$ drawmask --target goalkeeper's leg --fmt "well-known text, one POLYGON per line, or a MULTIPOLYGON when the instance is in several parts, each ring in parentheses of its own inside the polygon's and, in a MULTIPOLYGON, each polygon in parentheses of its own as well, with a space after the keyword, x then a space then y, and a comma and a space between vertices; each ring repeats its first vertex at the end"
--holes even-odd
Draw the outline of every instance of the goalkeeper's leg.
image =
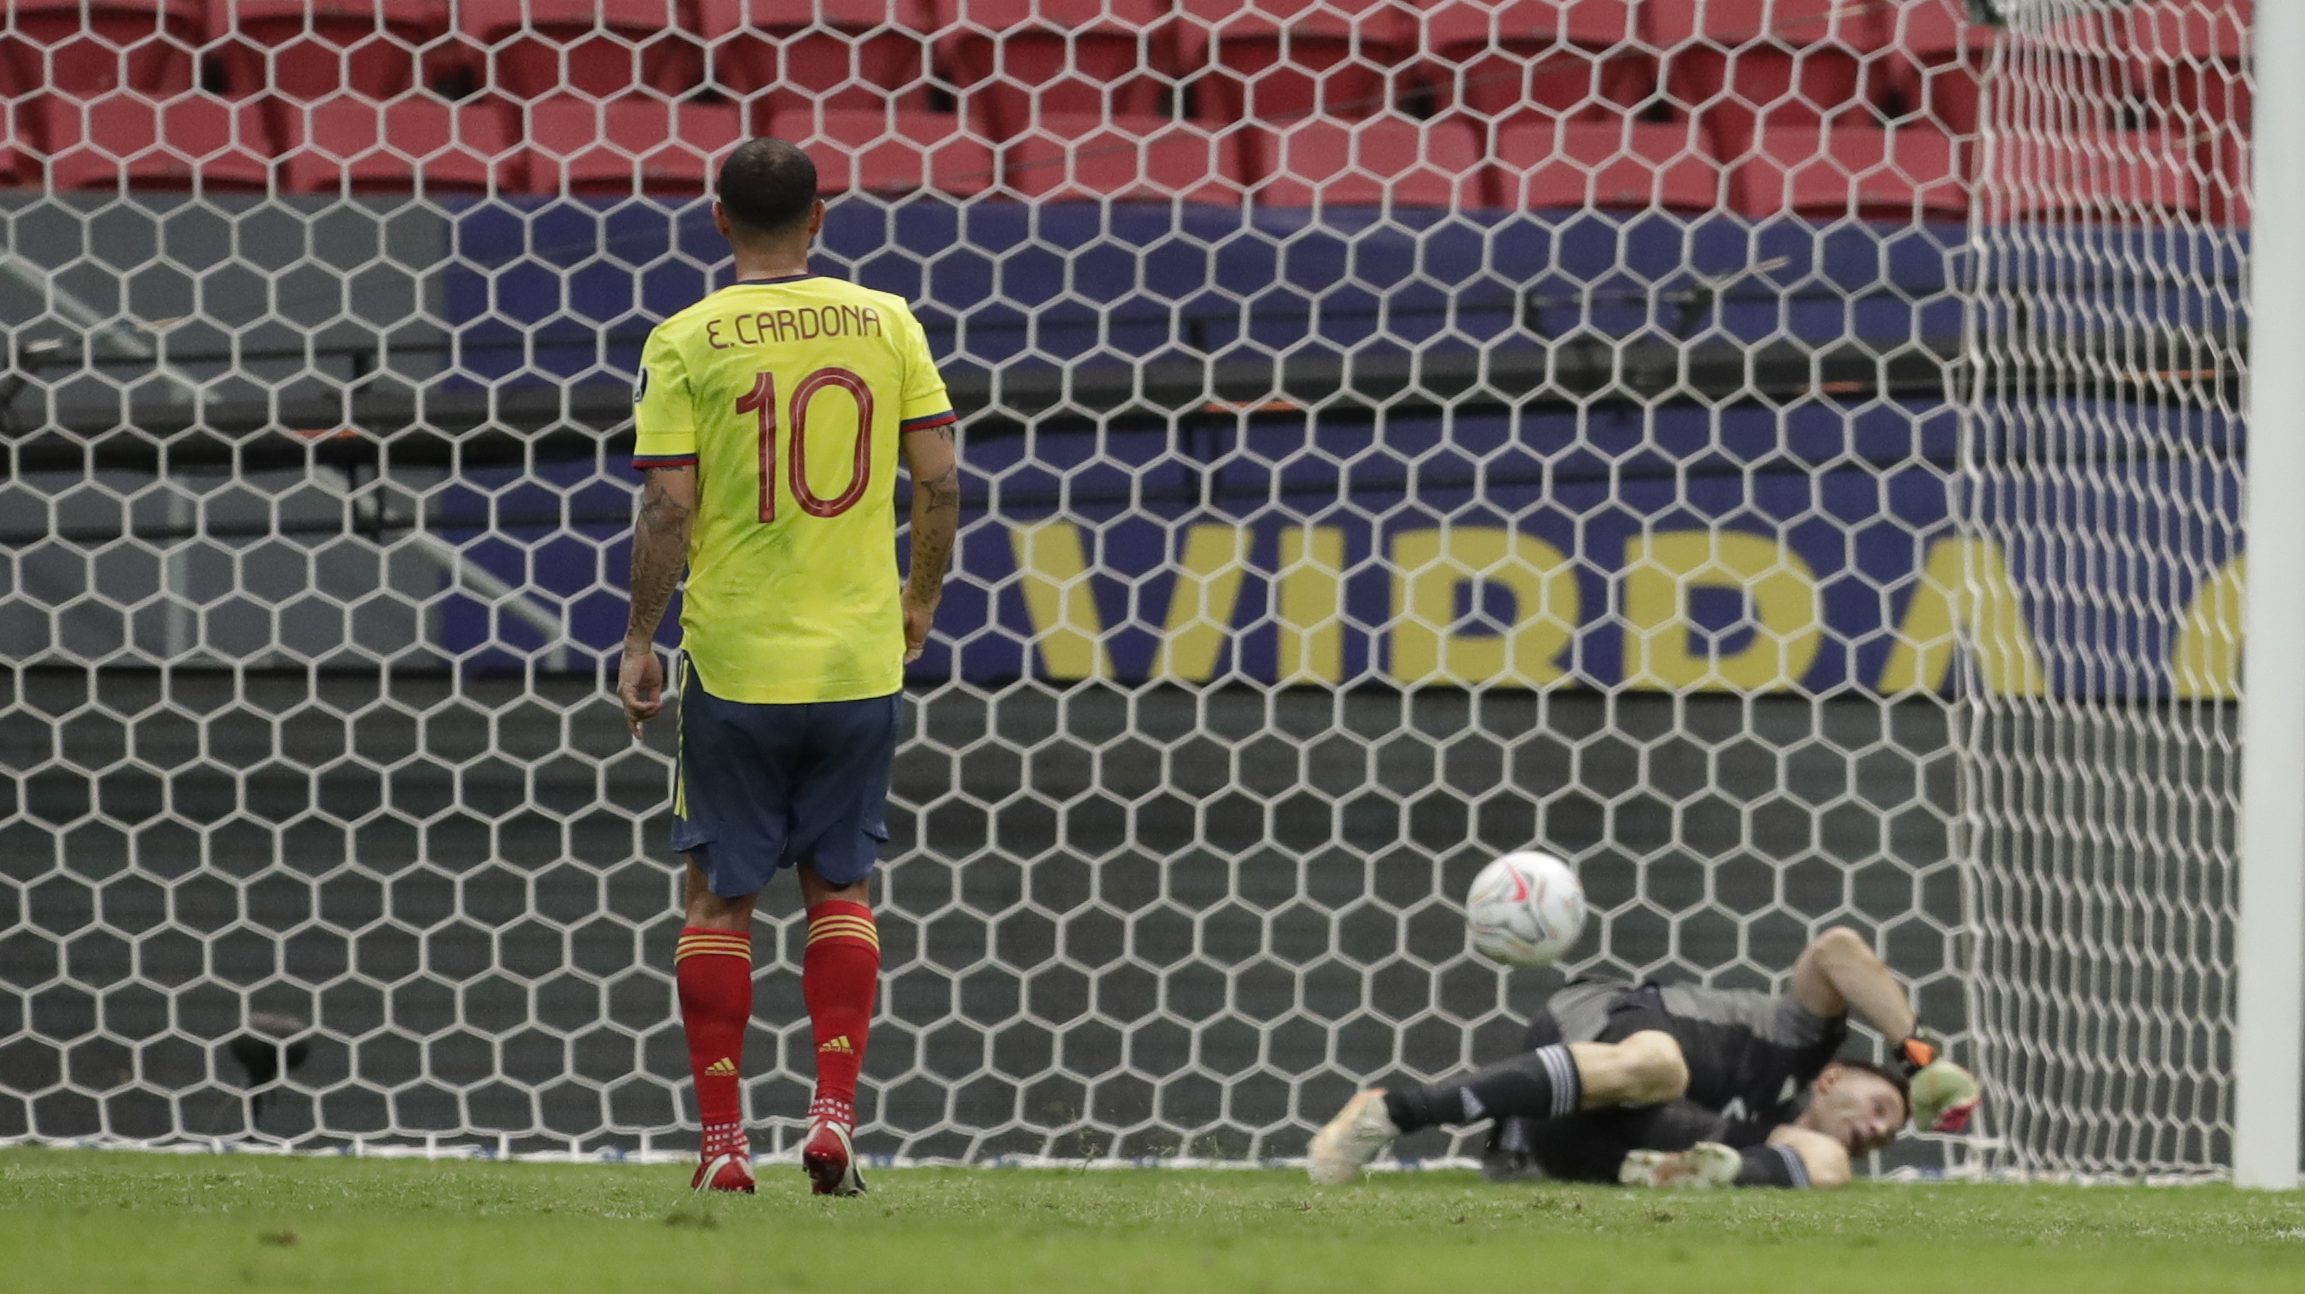
POLYGON ((1445 1083, 1363 1091, 1317 1133, 1308 1149, 1308 1169, 1316 1182, 1339 1183, 1354 1179, 1363 1167, 1383 1154, 1398 1135, 1430 1126, 1522 1117, 1544 1119, 1608 1107, 1656 1105, 1678 1099, 1687 1088, 1688 1068, 1677 1039, 1660 1030, 1642 1030, 1618 1042, 1552 1043, 1445 1083))
POLYGON ((1605 1107, 1653 1105, 1678 1099, 1687 1088, 1688 1068, 1677 1039, 1661 1030, 1643 1030, 1616 1042, 1554 1043, 1487 1067, 1465 1077, 1436 1084, 1408 1086, 1388 1093, 1384 1104, 1400 1132, 1431 1126, 1516 1116, 1546 1118, 1605 1107))

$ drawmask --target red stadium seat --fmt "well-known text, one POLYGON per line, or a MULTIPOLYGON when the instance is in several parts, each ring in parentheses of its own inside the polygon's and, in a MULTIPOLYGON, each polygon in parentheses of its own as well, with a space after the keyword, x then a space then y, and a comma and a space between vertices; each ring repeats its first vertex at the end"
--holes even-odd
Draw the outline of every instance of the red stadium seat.
POLYGON ((692 196, 704 192, 720 160, 743 139, 739 108, 729 103, 670 103, 648 99, 598 103, 587 99, 559 96, 527 106, 525 140, 519 175, 522 187, 532 193, 573 193, 614 197, 646 193, 692 196))
POLYGON ((698 0, 698 22, 711 51, 713 81, 737 97, 763 96, 755 114, 812 107, 848 110, 924 107, 928 41, 911 0, 698 0))
POLYGON ((970 114, 980 116, 997 135, 1006 138, 1027 129, 1035 112, 1078 114, 1150 114, 1160 109, 1164 82, 1155 72, 1168 65, 1163 28, 1170 7, 1155 0, 934 0, 937 59, 954 85, 962 91, 970 114))
POLYGON ((2063 216, 2117 223, 2151 221, 2168 212, 2200 212, 2203 197, 2191 157, 2167 145, 2160 132, 2110 132, 2082 139, 2049 137, 2029 132, 2013 132, 1995 141, 1988 163, 1992 172, 1977 194, 1987 218, 1998 222, 2029 216, 2063 216))
POLYGON ((1241 161, 1241 131, 1217 134, 1159 116, 1107 117, 1100 113, 1074 114, 1043 112, 1034 129, 1008 142, 1003 149, 1003 178, 1006 188, 1026 198, 1053 200, 1187 201, 1240 204, 1246 188, 1241 161))
POLYGON ((802 145, 816 164, 822 194, 857 192, 896 195, 925 191, 967 197, 995 187, 998 161, 988 141, 964 131, 959 120, 948 114, 902 109, 886 112, 827 109, 820 113, 789 109, 770 114, 764 133, 802 145))
POLYGON ((2149 8, 2126 15, 2135 26, 2136 41, 2153 63, 2148 72, 2156 97, 2176 109, 2186 133, 2203 139, 2249 130, 2253 107, 2251 87, 2243 76, 2246 40, 2253 18, 2252 0, 2161 0, 2149 8))
POLYGON ((419 83, 427 54, 436 60, 447 57, 451 20, 449 0, 208 0, 208 34, 231 93, 238 95, 271 92, 302 100, 318 100, 346 90, 382 98, 407 92, 419 83))
POLYGON ((2254 15, 2254 0, 2148 0, 2129 11, 2129 20, 2137 25, 2143 38, 2140 42, 2163 52, 2181 50, 2190 55, 2236 61, 2243 58, 2254 15))
POLYGON ((490 103, 452 103, 422 95, 382 103, 360 96, 346 96, 292 111, 285 141, 295 146, 285 160, 289 187, 304 192, 480 192, 508 186, 512 157, 512 129, 504 110, 490 103))
MULTIPOLYGON (((2052 51, 2057 64, 2054 77, 2020 76, 2005 79, 2000 109, 2009 121, 2028 121, 2041 112, 2079 128, 2122 130, 2164 125, 2181 113, 2199 118, 2180 128, 2185 133, 2204 133, 2247 116, 2247 94, 2238 85, 2238 28, 2226 44, 2232 55, 2175 56, 2165 52, 2181 40, 2197 41, 2199 50, 2217 48, 2216 27, 2239 21, 2195 6, 2222 6, 2230 0, 2138 0, 2135 4, 2067 15, 2026 39, 2035 48, 2052 51)), ((1901 43, 1890 71, 1894 95, 1906 112, 1934 117, 1962 134, 1976 132, 1983 114, 1983 74, 1997 33, 1965 21, 1962 0, 1917 0, 1886 17, 1901 43)))
POLYGON ((19 121, 19 103, 27 96, 16 86, 12 65, 4 58, 0 58, 0 187, 31 184, 39 177, 28 155, 28 123, 19 121))
POLYGON ((1534 109, 1553 116, 1606 113, 1609 104, 1630 105, 1642 101, 1653 88, 1657 64, 1640 42, 1633 0, 1432 0, 1417 16, 1424 36, 1418 44, 1429 56, 1421 75, 1440 92, 1440 101, 1498 121, 1534 109))
POLYGON ((1455 116, 1425 123, 1398 115, 1351 122, 1317 119, 1246 132, 1249 173, 1256 202, 1279 206, 1336 205, 1470 207, 1481 205, 1481 147, 1470 123, 1455 116))
POLYGON ((1367 117, 1392 110, 1396 70, 1411 60, 1415 33, 1412 12, 1397 0, 1183 0, 1175 36, 1180 67, 1201 69, 1193 82, 1196 115, 1205 120, 1277 122, 1315 114, 1330 117, 1367 117))
POLYGON ((1838 0, 1647 0, 1640 13, 1647 38, 1663 52, 1665 89, 1670 98, 1704 122, 1732 153, 1740 150, 1758 128, 1852 116, 1874 119, 1869 99, 1879 87, 1870 73, 1884 35, 1870 8, 1838 0))
POLYGON ((1891 54, 1886 72, 1889 87, 1907 114, 1934 121, 1958 136, 1977 133, 1982 101, 1982 76, 1997 34, 1992 27, 1968 23, 1963 0, 1910 0, 1884 15, 1891 54))
POLYGON ((1533 119, 1506 124, 1495 135, 1493 164, 1485 172, 1490 204, 1511 209, 1596 208, 1620 210, 1654 208, 1699 212, 1722 208, 1727 187, 1725 172, 1704 134, 1691 122, 1649 122, 1627 117, 1612 121, 1571 121, 1556 123, 1533 119))
POLYGON ((264 115, 252 104, 228 102, 197 93, 159 101, 142 92, 128 91, 85 100, 46 95, 32 101, 28 114, 46 164, 48 186, 55 189, 130 189, 261 190, 269 189, 276 149, 264 115))
POLYGON ((1968 213, 1968 187, 1954 137, 1934 123, 1918 122, 1887 129, 1867 124, 1775 127, 1762 133, 1752 151, 1734 163, 1733 187, 1738 211, 1755 218, 1788 211, 1815 219, 1854 218, 1887 221, 1960 220, 1968 213))
POLYGON ((2179 115, 2184 131, 2198 136, 2247 135, 2253 127, 2253 90, 2243 77, 2239 63, 2220 63, 2180 64, 2163 70, 2161 94, 2179 115))
POLYGON ((0 27, 0 58, 11 63, 17 84, 73 97, 94 98, 123 88, 161 96, 189 91, 194 84, 194 50, 201 42, 200 0, 11 0, 5 9, 6 25, 0 27))
POLYGON ((465 36, 486 50, 494 88, 524 99, 569 92, 607 98, 644 88, 672 96, 687 94, 703 82, 703 56, 690 13, 690 0, 466 0, 458 7, 465 36))

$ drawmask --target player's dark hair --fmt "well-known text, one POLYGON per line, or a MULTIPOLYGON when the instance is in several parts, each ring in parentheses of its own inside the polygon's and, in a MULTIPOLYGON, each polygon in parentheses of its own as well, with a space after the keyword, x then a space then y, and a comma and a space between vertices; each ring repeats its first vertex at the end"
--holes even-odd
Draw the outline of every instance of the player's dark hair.
POLYGON ((1912 1104, 1909 1081, 1904 1074, 1894 1069, 1867 1060, 1848 1058, 1840 1058, 1835 1061, 1845 1068, 1864 1072, 1875 1076, 1890 1084, 1896 1091, 1903 1103, 1906 1119, 1910 1120, 1912 1113, 1912 1104))
POLYGON ((715 193, 733 224, 752 234, 786 234, 804 225, 818 197, 818 176, 812 160, 798 147, 781 139, 762 137, 743 142, 724 161, 717 177, 715 193))

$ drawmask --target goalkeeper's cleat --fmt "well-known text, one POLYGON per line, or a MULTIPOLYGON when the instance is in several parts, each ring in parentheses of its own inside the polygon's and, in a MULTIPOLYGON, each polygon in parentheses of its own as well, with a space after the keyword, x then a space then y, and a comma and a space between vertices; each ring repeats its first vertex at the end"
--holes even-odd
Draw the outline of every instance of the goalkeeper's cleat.
POLYGON ((724 1152, 703 1157, 692 1179, 692 1190, 700 1193, 717 1192, 753 1194, 757 1190, 749 1156, 741 1152, 724 1152))
POLYGON ((1636 1150, 1628 1153, 1619 1170, 1619 1181, 1621 1185, 1663 1188, 1719 1188, 1733 1185, 1742 1167, 1742 1155, 1736 1150, 1722 1143, 1700 1142, 1684 1151, 1636 1150))
POLYGON ((812 1193, 818 1195, 853 1196, 865 1194, 867 1189, 855 1162, 852 1128, 849 1124, 831 1119, 819 1118, 812 1121, 802 1151, 802 1165, 812 1184, 812 1193))
POLYGON ((1389 1149, 1400 1133, 1386 1109, 1384 1089, 1371 1088, 1358 1093, 1314 1136, 1308 1146, 1307 1165, 1312 1182, 1322 1185, 1340 1185, 1355 1181, 1364 1167, 1389 1149))

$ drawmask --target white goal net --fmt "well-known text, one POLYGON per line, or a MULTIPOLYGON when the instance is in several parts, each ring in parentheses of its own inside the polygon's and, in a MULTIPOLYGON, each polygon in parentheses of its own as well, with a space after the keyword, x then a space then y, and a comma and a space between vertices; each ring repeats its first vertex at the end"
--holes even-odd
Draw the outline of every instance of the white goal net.
POLYGON ((2242 576, 2240 419, 2245 350, 2246 6, 2014 3, 1990 84, 1972 243, 1977 285, 1957 513, 1986 558, 1966 574, 1990 621, 2007 632, 1975 659, 1983 677, 1962 707, 1965 842, 1972 868, 1978 1052, 2003 1093, 1999 1124, 2024 1166, 2086 1172, 2186 1172, 2229 1163, 2239 779, 2237 732, 2242 576))
MULTIPOLYGON (((832 207, 817 267, 914 300, 961 407, 969 512, 933 649, 912 671, 880 906, 886 974, 860 1101, 867 1151, 906 1158, 1283 1159, 1359 1084, 1450 1072, 1504 1053, 1563 972, 1777 986, 1808 939, 1835 923, 1864 931, 1989 1083, 1985 1138, 1897 1151, 1908 1166, 2196 1172, 2226 1159, 2237 565, 2235 426, 2247 100, 2243 1, 2007 4, 2008 30, 1968 22, 1957 0, 934 0, 49 4, 17 0, 0 20, 0 444, 0 658, 0 1138, 612 1154, 687 1151, 694 1131, 671 977, 677 879, 666 841, 670 724, 635 748, 608 699, 630 532, 629 385, 645 330, 717 283, 723 257, 700 193, 720 155, 749 132, 789 136, 817 155, 832 207), (1467 953, 1459 899, 1488 857, 1535 843, 1577 864, 1596 915, 1561 970, 1509 975, 1467 953)), ((747 1105, 770 1152, 804 1111, 811 1065, 794 898, 765 900, 747 1105)))

